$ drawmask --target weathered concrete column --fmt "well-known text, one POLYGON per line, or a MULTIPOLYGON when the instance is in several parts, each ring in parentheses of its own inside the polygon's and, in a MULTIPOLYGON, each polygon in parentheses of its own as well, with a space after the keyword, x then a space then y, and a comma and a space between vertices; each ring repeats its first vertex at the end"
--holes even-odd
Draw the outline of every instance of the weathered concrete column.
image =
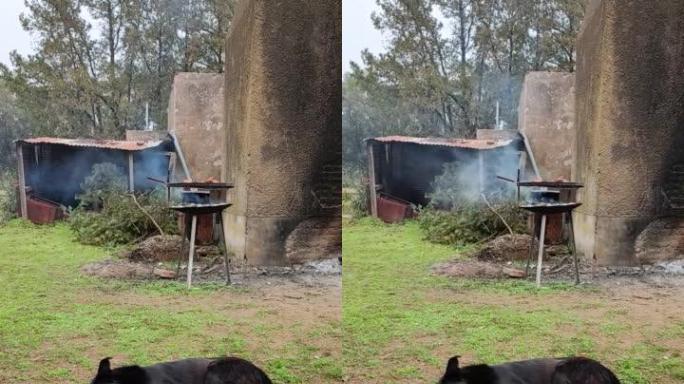
POLYGON ((286 264, 330 256, 341 250, 341 1, 283 0, 279 1, 243 0, 238 5, 226 46, 225 92, 226 96, 226 144, 225 177, 237 187, 229 193, 234 205, 226 211, 227 240, 230 250, 249 264, 286 264))
POLYGON ((667 200, 667 179, 684 159, 684 3, 680 0, 637 1, 595 0, 590 2, 578 41, 576 88, 577 146, 572 177, 586 185, 579 195, 584 205, 576 211, 575 222, 578 250, 586 257, 594 257, 602 264, 636 264, 635 240, 649 223, 675 211, 667 200))

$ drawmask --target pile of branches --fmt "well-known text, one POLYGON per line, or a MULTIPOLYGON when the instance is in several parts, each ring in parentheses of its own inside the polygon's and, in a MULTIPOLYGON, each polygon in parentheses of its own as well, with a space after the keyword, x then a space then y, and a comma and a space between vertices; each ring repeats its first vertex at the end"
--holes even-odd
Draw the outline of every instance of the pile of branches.
POLYGON ((514 202, 506 201, 495 201, 490 203, 484 199, 480 201, 470 202, 464 201, 454 205, 448 210, 440 210, 428 207, 422 210, 419 216, 419 225, 424 232, 427 240, 437 243, 460 246, 470 244, 483 242, 503 234, 526 233, 527 229, 527 216, 525 212, 519 209, 514 202))
POLYGON ((81 186, 83 193, 78 196, 80 203, 77 208, 71 210, 69 217, 69 223, 79 242, 90 245, 109 246, 135 243, 155 234, 173 234, 177 232, 177 225, 174 213, 168 209, 163 192, 155 190, 147 193, 133 194, 126 192, 126 179, 122 170, 110 163, 101 163, 94 166, 91 175, 87 177, 81 186))

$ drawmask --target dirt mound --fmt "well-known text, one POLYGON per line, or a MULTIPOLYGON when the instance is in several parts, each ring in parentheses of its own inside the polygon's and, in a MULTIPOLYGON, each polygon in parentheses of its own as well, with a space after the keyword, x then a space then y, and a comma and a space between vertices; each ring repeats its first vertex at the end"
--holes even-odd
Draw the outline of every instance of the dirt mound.
POLYGON ((134 261, 167 261, 176 260, 181 251, 182 241, 182 237, 175 235, 156 235, 148 238, 135 246, 135 248, 128 254, 128 259, 134 261))
POLYGON ((486 243, 483 248, 473 254, 476 259, 486 261, 523 261, 527 259, 531 240, 531 236, 526 234, 513 234, 515 235, 506 234, 498 237, 486 243))
MULTIPOLYGON (((148 262, 155 262, 174 261, 178 259, 180 253, 182 252, 184 258, 187 258, 188 246, 188 242, 185 243, 185 247, 181 252, 181 247, 183 246, 182 237, 175 235, 166 235, 164 236, 159 235, 150 237, 135 246, 131 251, 123 256, 131 261, 148 262)), ((206 246, 196 246, 195 251, 195 259, 201 259, 207 257, 213 258, 223 256, 220 250, 217 246, 210 245, 206 246)))
POLYGON ((488 279, 511 278, 520 278, 524 277, 524 271, 509 267, 487 262, 472 260, 456 260, 437 264, 432 267, 433 274, 451 277, 482 278, 488 279))

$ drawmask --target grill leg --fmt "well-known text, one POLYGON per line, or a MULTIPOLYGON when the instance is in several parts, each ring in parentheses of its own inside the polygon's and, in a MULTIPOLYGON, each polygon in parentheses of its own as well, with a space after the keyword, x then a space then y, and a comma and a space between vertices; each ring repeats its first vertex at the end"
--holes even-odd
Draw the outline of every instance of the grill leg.
POLYGON ((570 249, 572 253, 574 261, 575 275, 575 284, 580 284, 579 265, 575 242, 573 222, 572 212, 568 212, 569 220, 569 237, 570 249))
POLYGON ((188 288, 191 288, 192 282, 193 259, 195 248, 196 233, 197 219, 197 215, 192 215, 191 233, 189 257, 188 265, 187 278, 187 282, 188 288))
POLYGON ((538 288, 541 287, 541 279, 542 265, 544 249, 544 243, 546 224, 546 215, 542 215, 539 242, 538 261, 536 275, 536 284, 538 288))
POLYGON ((532 233, 530 245, 528 250, 528 254, 525 272, 525 276, 528 277, 529 275, 529 269, 531 261, 532 260, 535 248, 535 242, 538 232, 537 222, 535 214, 532 214, 533 218, 533 231, 532 233))
POLYGON ((183 215, 184 221, 182 238, 181 239, 181 244, 177 260, 176 277, 178 278, 180 271, 181 264, 185 253, 185 244, 186 238, 188 235, 189 226, 188 225, 188 220, 186 215, 183 215))
POLYGON ((220 228, 220 239, 223 244, 224 248, 224 263, 225 273, 226 285, 231 285, 231 280, 229 267, 229 263, 227 245, 225 238, 224 226, 222 212, 218 213, 220 228))

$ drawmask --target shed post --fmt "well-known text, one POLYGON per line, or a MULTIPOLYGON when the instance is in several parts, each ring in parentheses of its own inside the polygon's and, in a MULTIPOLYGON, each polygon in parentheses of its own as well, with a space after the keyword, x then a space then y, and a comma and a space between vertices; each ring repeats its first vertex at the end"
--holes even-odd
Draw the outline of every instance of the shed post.
POLYGON ((129 173, 128 177, 129 185, 129 192, 133 193, 134 191, 134 167, 133 152, 129 150, 128 155, 128 169, 129 173))
POLYGON ((484 184, 485 182, 484 165, 484 151, 479 149, 478 154, 478 163, 479 185, 479 190, 480 194, 485 192, 485 188, 484 184))
POLYGON ((22 218, 28 218, 27 209, 27 198, 26 193, 25 174, 23 152, 23 145, 21 142, 17 142, 16 146, 16 150, 18 165, 18 178, 19 186, 20 212, 22 218))
POLYGON ((374 145, 372 141, 367 142, 368 165, 369 187, 369 191, 370 197, 371 213, 373 217, 377 217, 377 204, 376 187, 375 164, 375 160, 373 147, 374 145))

